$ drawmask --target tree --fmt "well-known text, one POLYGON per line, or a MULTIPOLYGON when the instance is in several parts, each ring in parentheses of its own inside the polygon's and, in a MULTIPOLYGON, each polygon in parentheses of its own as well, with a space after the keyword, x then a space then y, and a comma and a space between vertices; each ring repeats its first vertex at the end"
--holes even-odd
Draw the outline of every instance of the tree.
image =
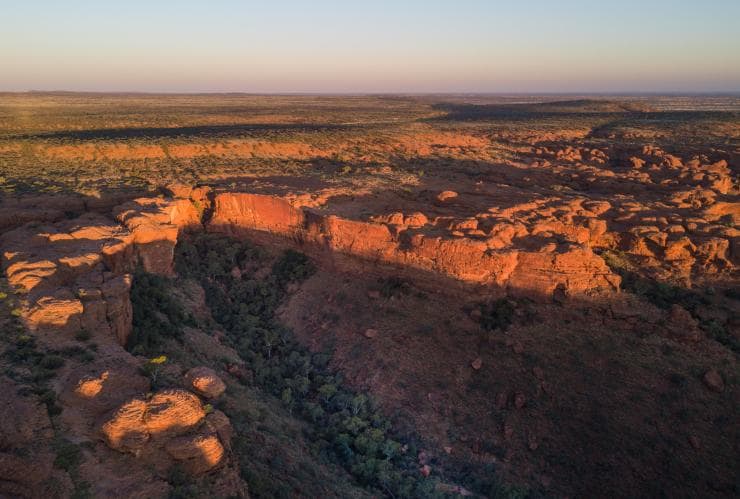
POLYGON ((334 395, 336 393, 337 389, 335 385, 328 383, 323 385, 318 389, 318 393, 320 397, 324 404, 328 404, 331 399, 334 395))

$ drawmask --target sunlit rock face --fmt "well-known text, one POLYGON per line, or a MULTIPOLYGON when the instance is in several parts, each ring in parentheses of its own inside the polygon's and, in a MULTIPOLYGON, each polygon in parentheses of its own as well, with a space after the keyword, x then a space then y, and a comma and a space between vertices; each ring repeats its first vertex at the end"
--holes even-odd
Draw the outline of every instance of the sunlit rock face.
POLYGON ((53 331, 71 334, 84 330, 97 335, 110 335, 123 345, 130 334, 132 314, 130 299, 131 273, 140 264, 146 272, 169 276, 173 274, 174 249, 179 233, 184 230, 196 230, 201 228, 199 214, 189 200, 136 199, 113 210, 119 223, 100 214, 88 213, 75 219, 46 224, 30 223, 2 235, 2 264, 10 285, 23 294, 21 315, 30 331, 53 331))
POLYGON ((136 256, 145 271, 162 275, 172 275, 173 267, 174 248, 177 242, 178 234, 184 230, 196 230, 201 228, 200 215, 193 204, 188 199, 167 200, 159 198, 140 198, 116 207, 113 211, 115 218, 130 231, 136 256))
POLYGON ((126 229, 107 218, 96 214, 86 214, 78 218, 47 225, 28 224, 2 235, 2 262, 9 284, 23 295, 21 314, 29 330, 75 333, 83 329, 99 334, 112 336, 122 344, 130 333, 132 312, 129 294, 133 264, 131 247, 132 237, 126 229))
POLYGON ((475 218, 468 224, 439 218, 430 221, 423 213, 396 214, 367 221, 354 220, 295 207, 285 200, 270 196, 245 193, 224 193, 216 196, 212 218, 207 222, 207 230, 239 236, 260 232, 281 236, 292 241, 367 260, 413 268, 472 283, 495 285, 515 293, 530 295, 550 295, 558 288, 573 293, 597 290, 618 290, 620 280, 591 249, 589 243, 606 230, 600 225, 552 224, 548 227, 534 225, 531 230, 523 225, 506 227, 490 223, 482 230, 475 218))

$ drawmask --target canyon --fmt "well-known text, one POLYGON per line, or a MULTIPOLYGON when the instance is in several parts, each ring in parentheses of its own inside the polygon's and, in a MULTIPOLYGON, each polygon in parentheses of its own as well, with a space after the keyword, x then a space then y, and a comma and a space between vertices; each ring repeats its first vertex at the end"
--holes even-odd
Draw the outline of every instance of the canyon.
POLYGON ((732 419, 737 404, 738 280, 740 253, 736 115, 658 111, 642 103, 597 101, 519 104, 445 103, 414 99, 383 102, 402 123, 345 125, 336 109, 349 103, 318 100, 327 123, 296 121, 277 114, 234 133, 204 124, 191 133, 187 127, 144 129, 154 137, 128 139, 126 130, 95 124, 86 129, 0 137, 0 166, 35 162, 49 181, 58 167, 75 174, 42 186, 31 170, 0 175, 0 323, 3 329, 3 386, 0 413, 0 494, 12 497, 106 497, 441 496, 551 497, 677 494, 724 497, 738 492, 731 475, 737 455, 732 419), (124 173, 99 185, 102 171, 114 163, 124 173))

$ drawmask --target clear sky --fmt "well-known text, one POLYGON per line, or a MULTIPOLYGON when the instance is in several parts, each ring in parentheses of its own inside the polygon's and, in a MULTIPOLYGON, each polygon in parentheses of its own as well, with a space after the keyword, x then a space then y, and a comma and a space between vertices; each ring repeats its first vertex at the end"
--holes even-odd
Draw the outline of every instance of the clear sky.
POLYGON ((740 0, 371 0, 169 1, 0 0, 0 90, 181 91, 311 92, 597 92, 673 91, 680 92, 740 91, 740 0))

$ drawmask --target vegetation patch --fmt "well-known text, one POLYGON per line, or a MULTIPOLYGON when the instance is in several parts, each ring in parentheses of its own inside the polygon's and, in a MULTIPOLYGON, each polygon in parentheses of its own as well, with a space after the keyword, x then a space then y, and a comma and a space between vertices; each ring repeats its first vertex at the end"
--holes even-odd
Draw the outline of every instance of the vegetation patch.
MULTIPOLYGON (((342 466, 363 486, 392 497, 432 497, 443 494, 436 489, 438 479, 423 477, 416 461, 417 450, 413 436, 403 437, 393 431, 390 421, 382 415, 373 401, 367 395, 348 389, 340 375, 329 368, 329 354, 312 353, 296 342, 289 330, 276 321, 275 312, 285 295, 288 284, 309 276, 314 270, 306 256, 294 251, 286 251, 271 263, 266 253, 248 243, 202 233, 189 242, 181 242, 177 249, 177 270, 183 276, 198 279, 205 290, 206 298, 213 316, 227 333, 227 341, 238 353, 253 372, 253 382, 256 387, 277 399, 290 413, 308 423, 309 440, 316 443, 315 452, 324 459, 342 466), (271 269, 265 278, 259 270, 268 265, 271 269)), ((285 484, 273 483, 258 474, 248 458, 253 446, 247 432, 237 431, 233 447, 242 456, 242 475, 249 484, 251 493, 258 497, 291 497, 291 491, 285 484)), ((245 427, 250 419, 246 414, 230 414, 236 428, 245 427)), ((281 467, 277 461, 270 468, 281 467)))
POLYGON ((481 316, 480 323, 483 328, 488 331, 505 331, 511 324, 513 320, 515 311, 513 302, 506 298, 502 298, 480 305, 481 316))
POLYGON ((168 278, 146 273, 139 269, 135 273, 131 291, 131 298, 133 310, 133 329, 126 345, 127 350, 138 355, 153 356, 161 352, 164 342, 169 339, 182 340, 184 326, 194 326, 195 322, 168 290, 168 278))

